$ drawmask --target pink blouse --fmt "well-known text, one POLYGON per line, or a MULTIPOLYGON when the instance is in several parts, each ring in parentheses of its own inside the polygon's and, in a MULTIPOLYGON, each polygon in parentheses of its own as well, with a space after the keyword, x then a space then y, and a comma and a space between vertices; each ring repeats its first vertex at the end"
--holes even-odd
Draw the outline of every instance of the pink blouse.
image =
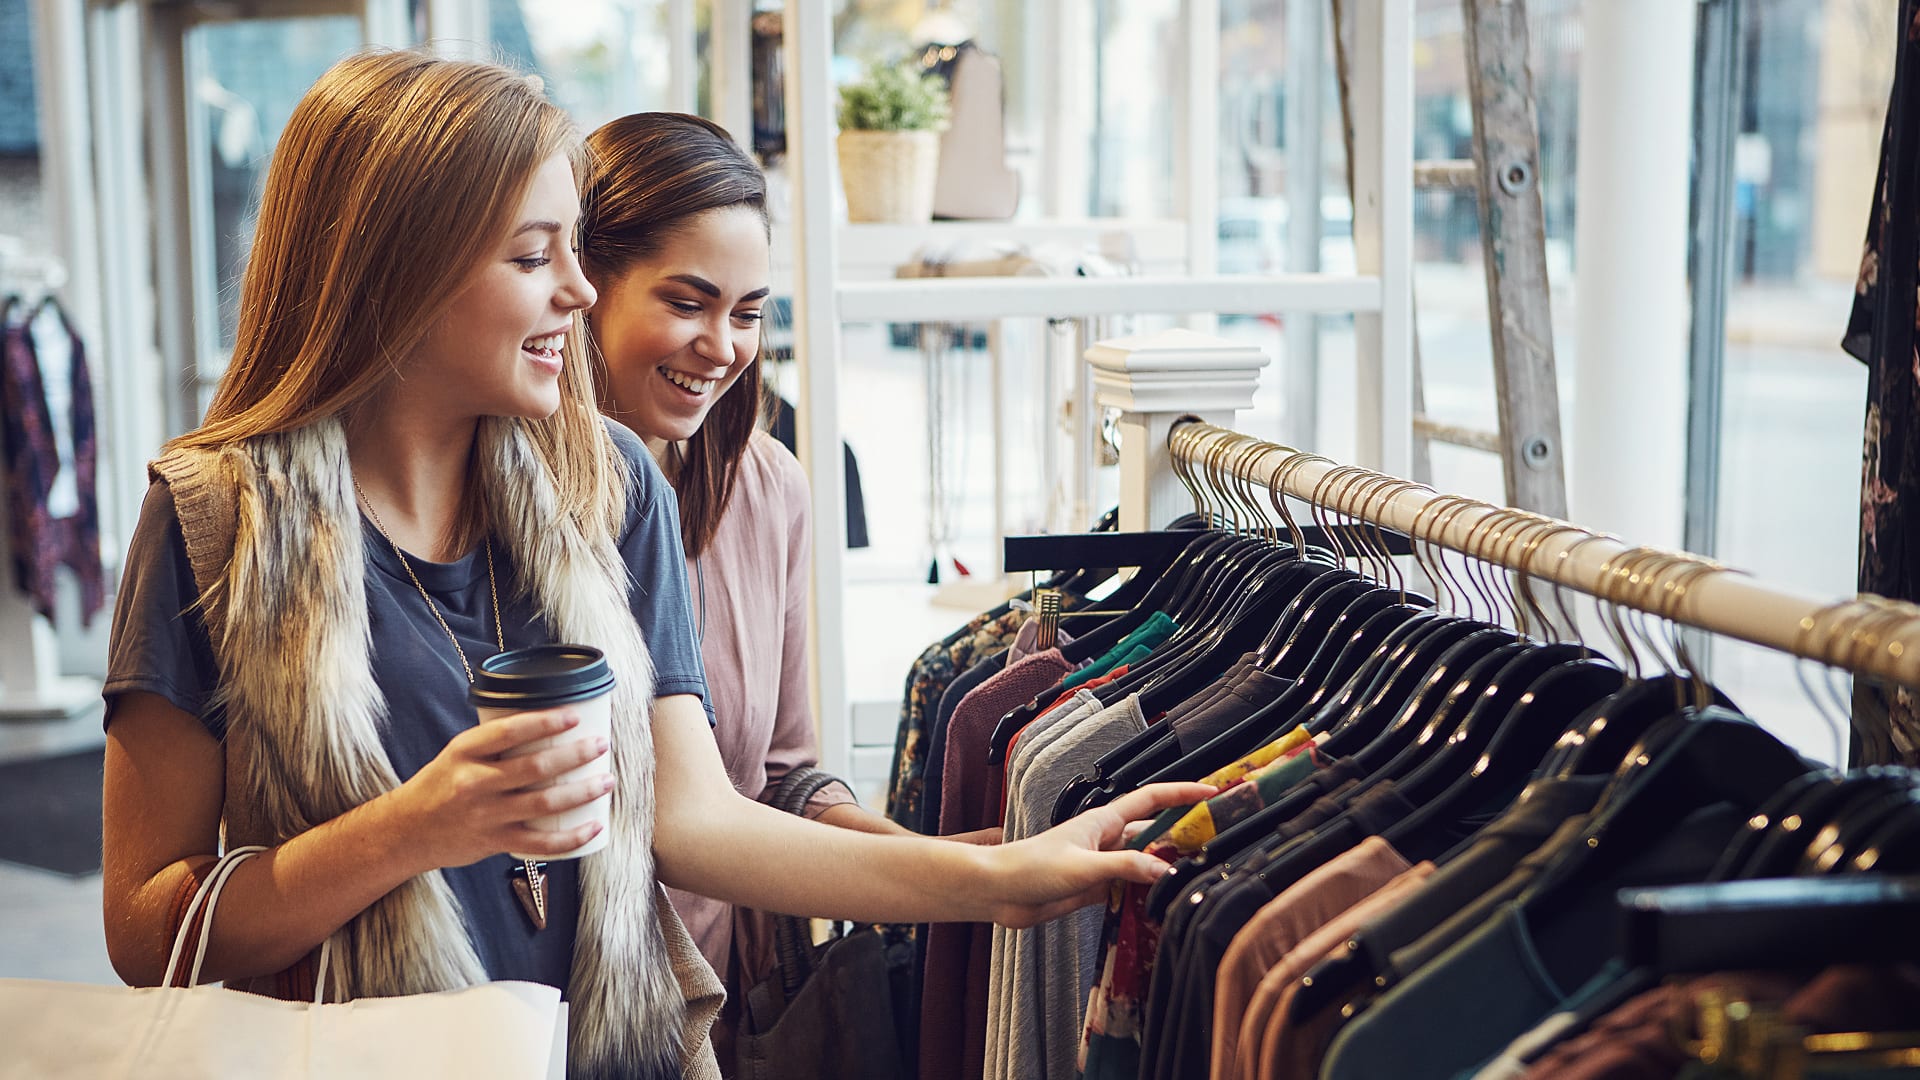
MULTIPOLYGON (((818 763, 818 746, 811 712, 806 653, 811 507, 806 476, 791 453, 769 434, 755 432, 741 461, 734 490, 707 550, 686 565, 720 755, 735 789, 753 799, 767 799, 790 769, 818 763)), ((730 997, 737 997, 772 970, 772 938, 749 925, 740 949, 741 965, 733 965, 735 918, 730 904, 671 889, 672 901, 702 952, 726 982, 730 997)), ((810 801, 806 816, 815 817, 833 805, 855 801, 850 790, 832 784, 810 801)))

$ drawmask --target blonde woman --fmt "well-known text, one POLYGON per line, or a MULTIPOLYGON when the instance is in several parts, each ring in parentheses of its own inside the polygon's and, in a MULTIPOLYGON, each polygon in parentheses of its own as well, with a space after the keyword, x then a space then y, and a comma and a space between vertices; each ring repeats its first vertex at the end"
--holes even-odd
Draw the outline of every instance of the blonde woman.
POLYGON ((417 993, 493 979, 534 979, 562 987, 571 1003, 570 1060, 575 1077, 715 1075, 707 1033, 718 990, 659 891, 660 882, 755 907, 870 920, 991 919, 1023 925, 1096 899, 1110 879, 1152 880, 1162 865, 1141 853, 1115 851, 1124 821, 1208 792, 1189 784, 1147 791, 1033 840, 998 848, 870 836, 781 815, 734 792, 710 732, 674 498, 640 441, 601 420, 579 350, 579 316, 596 301, 574 251, 580 146, 565 117, 522 77, 492 65, 393 52, 355 56, 329 70, 294 110, 268 173, 233 358, 202 426, 167 447, 132 540, 115 618, 106 690, 105 911, 109 956, 130 984, 158 983, 183 904, 224 843, 268 846, 232 876, 207 953, 210 977, 284 997, 311 991, 311 954, 331 943, 331 985, 342 997, 417 993), (476 727, 466 699, 468 671, 491 653, 559 638, 602 648, 619 679, 612 744, 584 738, 519 758, 505 754, 578 723, 566 707, 476 727), (600 830, 538 831, 529 820, 596 799, 611 787, 615 808, 606 851, 544 866, 502 854, 571 851, 600 830), (539 788, 544 781, 611 752, 615 779, 539 788), (543 904, 522 904, 517 884, 544 873, 543 904))

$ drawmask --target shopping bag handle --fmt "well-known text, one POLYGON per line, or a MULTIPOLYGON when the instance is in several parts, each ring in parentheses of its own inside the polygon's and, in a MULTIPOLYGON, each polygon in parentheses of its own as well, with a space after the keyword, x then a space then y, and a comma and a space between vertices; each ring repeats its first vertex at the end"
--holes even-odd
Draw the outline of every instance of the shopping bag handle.
MULTIPOLYGON (((190 988, 198 985, 211 933, 213 919, 219 898, 228 880, 242 862, 268 849, 263 846, 245 846, 230 850, 223 856, 200 886, 186 910, 172 948, 162 986, 173 986, 190 928, 195 924, 195 912, 199 914, 198 922, 199 938, 186 985, 190 988)), ((321 944, 313 1003, 317 1005, 324 1002, 330 955, 330 937, 321 944)))
POLYGON ((212 921, 213 910, 225 881, 242 861, 267 849, 259 846, 235 848, 222 856, 206 879, 202 882, 188 906, 176 934, 162 985, 172 987, 189 932, 195 926, 195 914, 199 913, 198 927, 200 938, 188 982, 188 988, 198 983, 212 921))
MULTIPOLYGON (((775 944, 779 970, 786 999, 790 1001, 797 995, 812 971, 811 953, 813 944, 809 920, 787 915, 777 915, 775 919, 775 944)), ((777 789, 770 803, 777 809, 796 815, 803 815, 808 802, 814 794, 833 783, 844 783, 833 775, 815 767, 805 766, 790 771, 777 789)), ((840 936, 836 922, 835 937, 840 936)))

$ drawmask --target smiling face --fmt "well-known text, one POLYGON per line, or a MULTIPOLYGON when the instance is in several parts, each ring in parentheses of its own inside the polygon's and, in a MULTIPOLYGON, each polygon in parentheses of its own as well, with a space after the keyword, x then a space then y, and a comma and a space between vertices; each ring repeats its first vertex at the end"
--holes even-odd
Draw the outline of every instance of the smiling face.
POLYGON ((510 235, 494 248, 424 337, 406 374, 433 395, 455 417, 505 416, 539 418, 554 414, 561 402, 562 345, 577 313, 593 305, 597 294, 582 272, 573 244, 579 209, 571 165, 565 156, 554 156, 539 168, 512 222, 510 235))
POLYGON ((664 238, 653 257, 636 262, 602 285, 602 300, 593 316, 594 335, 609 370, 607 393, 611 414, 637 432, 658 455, 666 444, 687 440, 700 428, 710 410, 757 358, 770 274, 766 222, 753 208, 734 206, 700 212, 676 226, 664 238))

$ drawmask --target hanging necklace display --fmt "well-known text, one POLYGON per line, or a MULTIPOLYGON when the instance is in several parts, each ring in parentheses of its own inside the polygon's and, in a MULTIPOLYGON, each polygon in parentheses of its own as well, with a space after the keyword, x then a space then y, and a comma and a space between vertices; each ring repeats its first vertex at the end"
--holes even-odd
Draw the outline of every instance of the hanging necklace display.
MULTIPOLYGON (((509 885, 535 931, 544 930, 547 925, 546 862, 530 859, 518 859, 509 871, 509 885)), ((472 668, 458 640, 404 553, 387 530, 355 477, 353 486, 372 523, 392 549, 428 608, 452 644, 470 684, 473 680, 472 668)), ((505 652, 503 628, 490 538, 483 541, 488 574, 489 592, 496 634, 497 651, 505 652)))

